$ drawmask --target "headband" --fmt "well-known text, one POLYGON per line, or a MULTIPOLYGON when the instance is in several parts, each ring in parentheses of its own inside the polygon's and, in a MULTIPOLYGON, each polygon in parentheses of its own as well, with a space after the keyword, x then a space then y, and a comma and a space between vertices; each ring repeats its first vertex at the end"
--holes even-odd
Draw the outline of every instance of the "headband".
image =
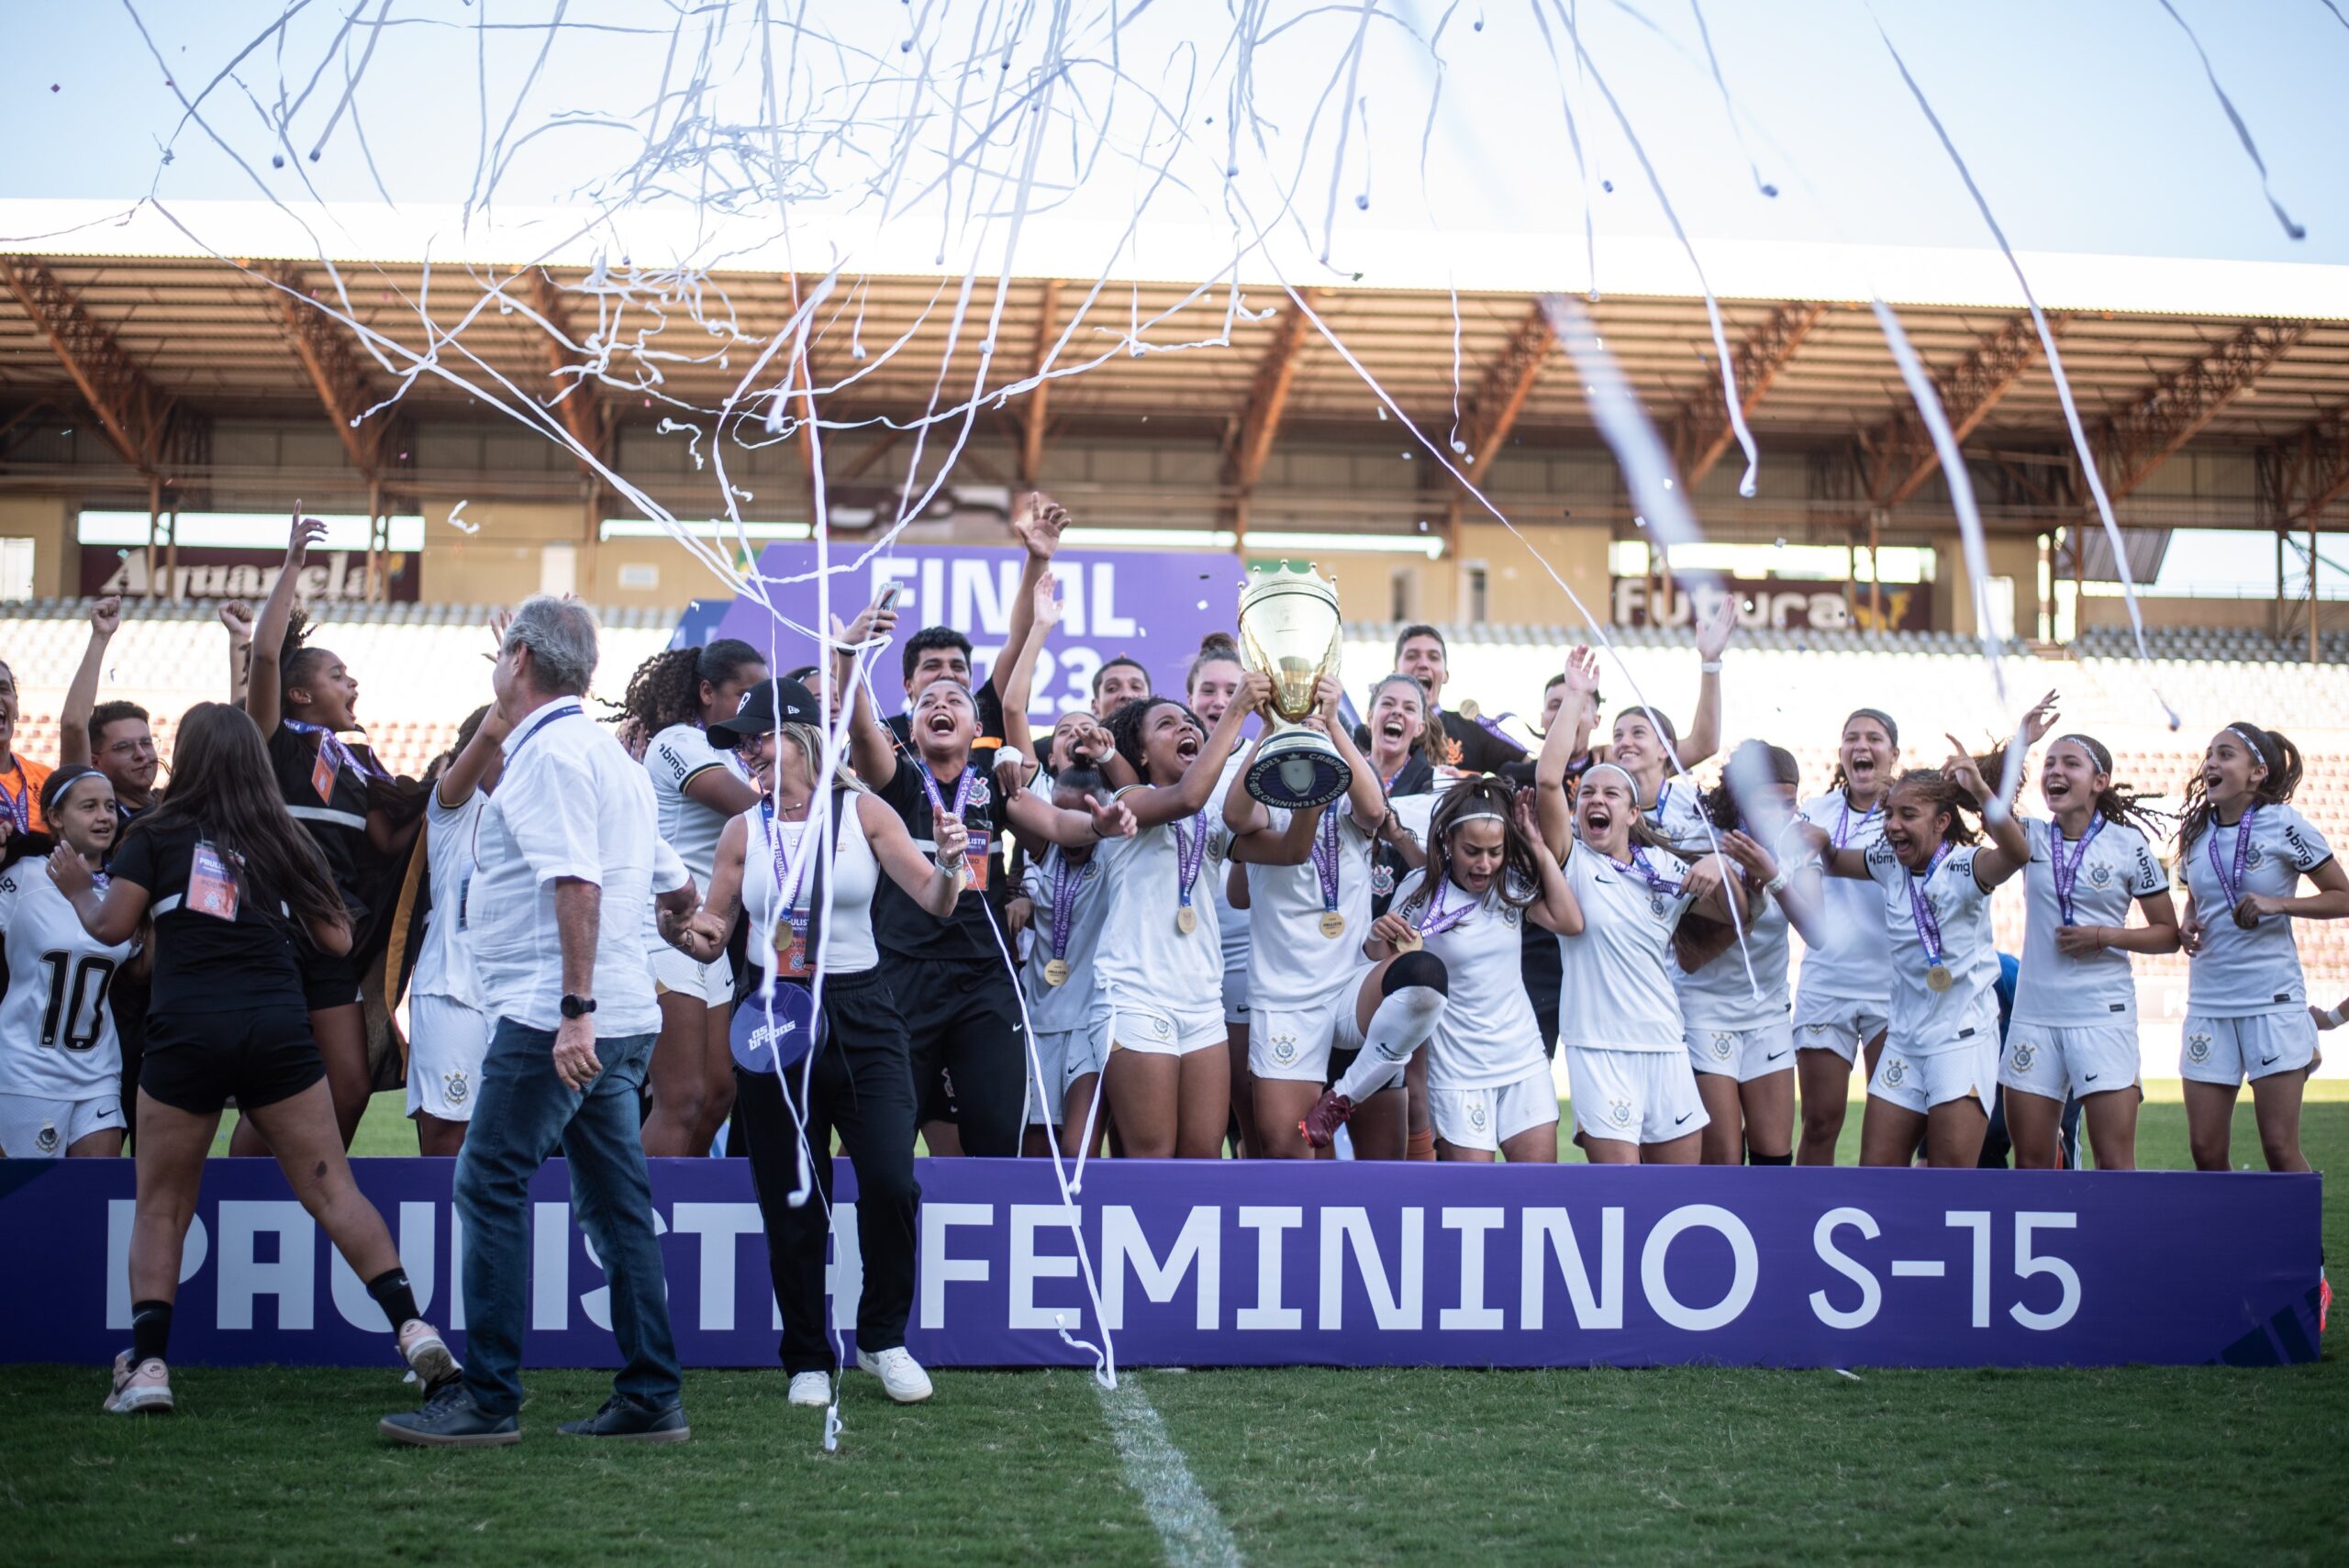
POLYGON ((2259 757, 2264 766, 2274 768, 2277 764, 2276 758, 2271 754, 2268 739, 2265 732, 2250 728, 2231 724, 2227 727, 2227 732, 2234 734, 2246 742, 2259 757))
POLYGON ((2113 769, 2112 760, 2110 752, 2102 744, 2084 734, 2072 733, 2058 737, 2056 743, 2069 742, 2081 747, 2098 765, 2099 771, 2110 774, 2113 769))
POLYGON ((1875 720, 1884 728, 1888 738, 1895 746, 1898 746, 1898 728, 1896 721, 1883 710, 1871 707, 1863 707, 1854 710, 1847 719, 1847 726, 1850 718, 1867 717, 1875 720))
POLYGON ((41 795, 46 811, 48 803, 61 801, 67 792, 84 778, 103 775, 97 768, 87 764, 61 765, 44 784, 41 795))
POLYGON ((1610 762, 1601 762, 1593 765, 1584 773, 1584 783, 1587 784, 1590 778, 1601 771, 1612 771, 1622 776, 1631 787, 1636 804, 1638 790, 1637 781, 1625 768, 1610 762))
POLYGON ((1453 820, 1447 828, 1447 832, 1471 822, 1481 820, 1493 820, 1507 823, 1508 819, 1502 814, 1487 810, 1464 814, 1453 820))

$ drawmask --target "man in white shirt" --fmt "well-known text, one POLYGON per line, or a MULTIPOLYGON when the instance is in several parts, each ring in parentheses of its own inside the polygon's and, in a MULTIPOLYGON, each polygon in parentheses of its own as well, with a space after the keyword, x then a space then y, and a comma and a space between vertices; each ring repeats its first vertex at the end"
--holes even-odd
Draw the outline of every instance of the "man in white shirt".
POLYGON ((467 1367, 417 1411, 385 1418, 384 1435, 419 1446, 484 1446, 518 1441, 519 1370, 529 1272, 529 1180, 558 1147, 567 1155, 575 1211, 610 1281, 613 1326, 626 1359, 612 1397, 596 1415, 559 1428, 566 1435, 674 1442, 689 1436, 639 1130, 639 1097, 661 1018, 636 912, 655 902, 663 936, 674 936, 699 905, 691 877, 658 833, 649 776, 582 708, 597 657, 596 618, 583 605, 541 595, 524 603, 507 629, 493 680, 500 716, 509 723, 500 785, 478 820, 474 854, 457 908, 473 947, 480 996, 496 1021, 470 1129, 455 1173, 454 1203, 462 1221, 467 1367))

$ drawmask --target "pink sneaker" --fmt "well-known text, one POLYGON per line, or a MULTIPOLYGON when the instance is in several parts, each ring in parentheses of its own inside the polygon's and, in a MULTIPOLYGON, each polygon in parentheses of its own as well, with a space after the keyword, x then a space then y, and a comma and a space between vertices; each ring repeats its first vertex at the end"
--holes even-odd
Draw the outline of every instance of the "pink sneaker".
POLYGON ((132 1414, 143 1412, 171 1413, 175 1407, 164 1362, 150 1358, 133 1366, 129 1351, 119 1353, 113 1365, 111 1390, 103 1408, 110 1414, 132 1414))
POLYGON ((403 1322, 397 1332, 397 1346, 406 1363, 414 1370, 420 1385, 429 1390, 459 1376, 462 1369, 435 1327, 419 1318, 403 1322))
POLYGON ((1337 1129, 1347 1121, 1355 1106, 1350 1099, 1332 1089, 1325 1092, 1298 1124, 1299 1129, 1310 1147, 1318 1149, 1330 1147, 1334 1140, 1337 1129))

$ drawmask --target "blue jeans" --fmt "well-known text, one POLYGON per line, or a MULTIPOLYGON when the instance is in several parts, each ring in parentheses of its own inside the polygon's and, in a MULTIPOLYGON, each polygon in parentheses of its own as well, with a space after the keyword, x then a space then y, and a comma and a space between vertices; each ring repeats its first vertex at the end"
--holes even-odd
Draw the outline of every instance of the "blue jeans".
POLYGON ((627 1361, 614 1383, 617 1391, 652 1410, 681 1403, 681 1373, 667 1307, 662 1258, 655 1237, 646 1163, 641 1149, 639 1099, 655 1035, 599 1039, 595 1046, 603 1069, 584 1092, 567 1088, 551 1062, 554 1035, 500 1017, 495 1025, 454 1179, 454 1205, 464 1227, 463 1283, 466 1326, 464 1383, 479 1407, 495 1417, 516 1414, 524 1397, 519 1373, 530 1272, 529 1183, 559 1146, 568 1161, 573 1207, 608 1276, 614 1332, 627 1361))

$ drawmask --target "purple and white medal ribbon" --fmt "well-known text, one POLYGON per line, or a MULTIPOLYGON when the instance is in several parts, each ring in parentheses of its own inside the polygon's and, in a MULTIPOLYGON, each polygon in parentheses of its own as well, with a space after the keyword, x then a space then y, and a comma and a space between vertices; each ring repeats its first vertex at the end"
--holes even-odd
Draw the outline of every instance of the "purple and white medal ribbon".
POLYGON ((1177 931, 1187 936, 1197 929, 1197 917, 1192 906, 1194 889, 1205 859, 1207 809, 1203 806, 1192 821, 1187 835, 1179 820, 1169 824, 1174 837, 1176 846, 1179 906, 1175 920, 1177 931))
POLYGON ((797 875, 792 879, 788 891, 784 891, 787 858, 784 840, 778 830, 772 796, 761 799, 763 830, 768 843, 781 904, 780 914, 792 931, 795 943, 804 943, 809 924, 809 916, 800 911, 798 902, 815 851, 813 845, 802 855, 797 875))
POLYGON ((1911 875, 1909 887, 1913 923, 1928 961, 1927 984, 1938 993, 1948 990, 1954 980, 1945 962, 1942 931, 1937 917, 1923 891, 1952 851, 1946 841, 1938 847, 1927 870, 1921 876, 1911 875))
POLYGON ((2060 825, 2051 822, 2049 826, 2049 844, 2052 877, 2062 924, 2068 928, 2076 925, 2074 897, 2077 880, 2090 845, 2104 825, 2107 818, 2099 814, 2093 817, 2067 866, 2064 851, 2065 843, 2060 825))
POLYGON ((2213 822, 2208 840, 2208 856, 2212 872, 2218 882, 2227 907, 2231 910, 2239 906, 2243 896, 2243 884, 2247 870, 2253 827, 2257 806, 2254 805, 2246 807, 2237 825, 2238 835, 2233 851, 2232 874, 2221 855, 2217 843, 2217 823, 2213 822))
POLYGON ((1325 937, 1334 939, 1342 934, 1345 924, 1343 916, 1338 912, 1340 889, 1339 817, 1334 810, 1325 811, 1310 851, 1310 858, 1319 881, 1324 906, 1319 927, 1325 937))
MULTIPOLYGON (((1838 822, 1832 840, 1833 847, 1838 850, 1845 848, 1852 823, 1852 817, 1849 795, 1845 792, 1841 805, 1838 822)), ((1861 816, 1860 821, 1863 826, 1881 809, 1881 801, 1861 816)))
POLYGON ((1652 892, 1677 895, 1681 890, 1679 886, 1662 878, 1655 871, 1646 855, 1643 848, 1634 846, 1631 861, 1617 861, 1610 857, 1605 857, 1609 864, 1620 873, 1628 876, 1635 873, 1644 880, 1652 892))
POLYGON ((1453 885, 1447 875, 1439 882, 1430 899, 1424 917, 1416 927, 1422 940, 1442 934, 1458 926, 1475 911, 1480 901, 1472 900, 1447 913, 1444 905, 1445 895, 1453 885))
POLYGON ((1082 868, 1068 860, 1065 853, 1055 849, 1051 873, 1052 898, 1049 959, 1043 973, 1048 984, 1057 987, 1067 983, 1071 969, 1065 958, 1073 928, 1074 902, 1082 879, 1082 868))
MULTIPOLYGON (((978 770, 967 764, 959 781, 952 815, 959 820, 963 818, 966 807, 980 779, 978 770)), ((943 796, 927 764, 916 763, 916 772, 927 795, 934 816, 948 814, 943 796)))
POLYGON ((282 718, 283 725, 297 734, 318 736, 318 750, 338 772, 348 766, 361 777, 390 777, 381 767, 372 764, 354 752, 328 727, 289 718, 282 718))
POLYGON ((11 793, 5 784, 0 784, 0 805, 4 805, 16 831, 23 834, 30 830, 30 788, 20 762, 12 760, 12 768, 17 782, 17 788, 11 793))

